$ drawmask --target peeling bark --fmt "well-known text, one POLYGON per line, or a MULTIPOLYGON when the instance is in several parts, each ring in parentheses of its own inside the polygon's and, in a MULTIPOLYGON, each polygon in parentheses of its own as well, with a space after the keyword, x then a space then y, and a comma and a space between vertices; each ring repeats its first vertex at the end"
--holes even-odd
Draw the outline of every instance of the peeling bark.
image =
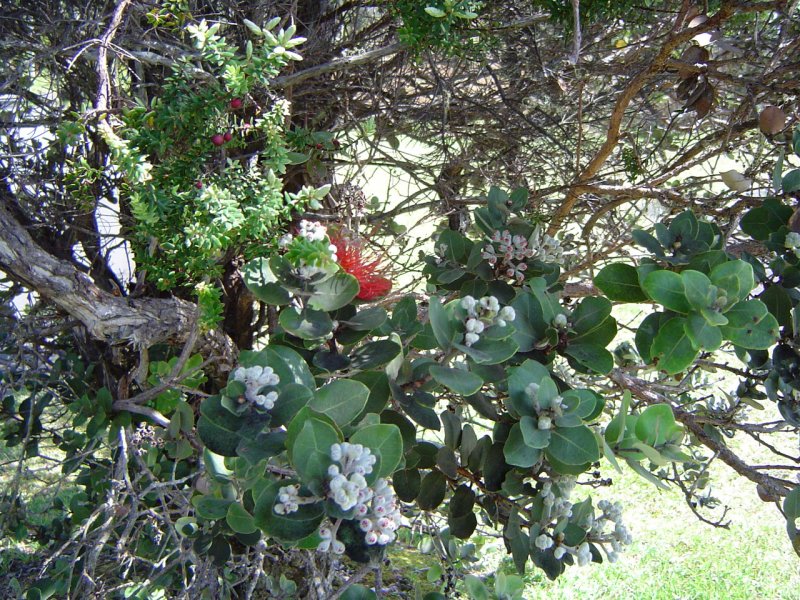
MULTIPOLYGON (((84 325, 94 338, 112 344, 132 343, 139 348, 145 348, 159 342, 178 344, 185 342, 191 333, 197 314, 197 307, 192 303, 176 298, 125 298, 115 296, 101 289, 85 274, 79 271, 67 261, 55 258, 35 242, 27 231, 12 216, 4 205, 0 203, 0 269, 49 300, 84 325)), ((198 348, 204 355, 221 357, 224 363, 229 363, 237 351, 230 338, 218 331, 206 333, 198 348)))

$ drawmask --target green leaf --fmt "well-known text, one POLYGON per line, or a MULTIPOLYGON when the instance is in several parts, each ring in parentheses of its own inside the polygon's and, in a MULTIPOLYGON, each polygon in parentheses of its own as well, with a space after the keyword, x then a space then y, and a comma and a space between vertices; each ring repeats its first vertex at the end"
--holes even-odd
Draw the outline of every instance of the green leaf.
POLYGON ((425 12, 432 17, 438 19, 444 18, 447 14, 439 8, 432 6, 428 6, 424 8, 425 12))
POLYGON ((395 357, 399 355, 402 349, 400 345, 390 340, 376 340, 363 345, 353 351, 349 356, 351 369, 368 370, 383 366, 392 361, 395 357))
POLYGON ((477 576, 471 575, 466 575, 464 582, 469 598, 473 600, 490 600, 490 592, 484 583, 477 576))
POLYGON ((264 258, 257 258, 247 263, 243 269, 242 274, 245 284, 255 297, 266 304, 277 305, 285 305, 290 302, 291 296, 287 290, 281 285, 279 280, 271 268, 268 259, 264 258))
POLYGON ((357 279, 352 275, 346 273, 338 272, 331 276, 314 285, 312 293, 308 300, 308 304, 312 309, 316 309, 322 311, 331 311, 336 310, 348 304, 355 298, 359 291, 359 285, 357 279))
POLYGON ((694 348, 697 350, 716 351, 721 345, 723 340, 720 328, 708 323, 704 317, 697 313, 692 313, 686 318, 684 326, 685 332, 694 348))
POLYGON ((591 429, 584 425, 579 427, 561 428, 557 427, 552 430, 550 442, 544 452, 547 456, 567 465, 582 465, 600 460, 600 452, 597 439, 591 429))
POLYGON ((522 291, 510 304, 515 309, 515 314, 513 339, 519 346, 519 352, 528 352, 532 350, 536 342, 543 337, 546 325, 542 317, 542 312, 540 304, 532 294, 526 291, 522 291))
POLYGON ((577 335, 572 340, 577 341, 582 338, 591 338, 593 333, 599 329, 607 320, 610 316, 612 308, 611 302, 608 299, 599 297, 585 297, 572 314, 571 321, 571 327, 577 335))
POLYGON ((785 498, 783 504, 783 511, 788 522, 793 524, 796 520, 800 519, 800 486, 796 486, 785 498))
POLYGON ((235 502, 229 505, 226 517, 226 521, 228 525, 234 532, 242 534, 250 534, 257 530, 253 516, 248 513, 240 503, 235 502))
POLYGON ((403 442, 400 430, 397 426, 389 424, 378 424, 361 428, 351 436, 350 442, 364 445, 377 453, 380 457, 380 463, 371 475, 375 478, 386 477, 392 474, 399 465, 403 455, 403 442))
POLYGON ((418 469, 414 468, 396 471, 392 476, 393 486, 400 500, 407 503, 414 502, 420 490, 421 484, 421 477, 418 469))
POLYGON ((642 230, 636 229, 632 231, 632 237, 635 243, 643 247, 658 257, 664 256, 664 251, 662 246, 656 238, 642 230))
POLYGON ((605 440, 612 446, 617 445, 624 438, 626 420, 630 405, 631 399, 631 394, 629 390, 625 390, 623 394, 620 406, 619 411, 611 420, 605 430, 605 440))
POLYGON ((374 306, 357 312, 354 316, 344 320, 340 320, 340 323, 346 325, 352 329, 359 331, 370 331, 379 327, 387 320, 387 315, 386 310, 378 306, 374 306))
POLYGON ((612 354, 603 347, 591 344, 571 343, 564 349, 563 353, 575 361, 570 363, 576 368, 582 367, 581 371, 586 372, 595 372, 601 374, 605 374, 611 371, 614 365, 612 354))
POLYGON ((430 373, 437 382, 445 386, 457 394, 468 396, 476 393, 483 386, 483 380, 477 375, 469 371, 433 365, 429 370, 430 373))
POLYGON ((273 408, 270 412, 272 418, 271 424, 275 426, 285 425, 290 422, 300 409, 307 405, 314 397, 314 393, 302 384, 290 383, 283 387, 273 408))
POLYGON ((524 468, 529 468, 535 465, 542 457, 542 451, 527 444, 526 443, 519 423, 515 423, 510 430, 503 449, 505 459, 508 464, 524 468))
POLYGON ((710 273, 709 278, 713 284, 725 290, 728 301, 728 305, 732 305, 747 297, 755 285, 754 275, 752 266, 748 263, 742 260, 733 260, 717 266, 710 273))
POLYGON ((332 332, 333 324, 328 314, 321 311, 305 308, 299 312, 293 307, 288 307, 280 313, 279 322, 282 328, 291 334, 302 339, 315 340, 323 337, 332 332))
POLYGON ((303 385, 310 389, 315 389, 315 381, 305 360, 295 351, 285 346, 277 345, 271 345, 264 349, 263 353, 266 358, 266 362, 258 364, 262 366, 272 366, 281 379, 280 387, 291 382, 303 385))
POLYGON ((664 404, 650 405, 639 415, 635 425, 635 435, 642 442, 650 446, 657 447, 667 443, 678 443, 683 435, 683 429, 676 423, 672 409, 669 405, 664 404))
POLYGON ((551 434, 551 430, 545 430, 539 429, 537 419, 529 416, 523 416, 519 424, 524 443, 532 448, 542 449, 546 448, 549 443, 551 434))
POLYGON ((509 397, 511 406, 518 415, 536 416, 538 414, 533 404, 532 398, 525 391, 530 383, 540 384, 543 378, 549 378, 549 373, 545 367, 536 361, 528 359, 518 367, 509 368, 508 387, 509 397))
POLYGON ((429 302, 429 320, 435 337, 441 348, 444 350, 450 349, 456 338, 460 336, 457 330, 455 321, 451 319, 438 297, 432 296, 429 302))
POLYGON ((201 402, 200 411, 201 416, 197 424, 198 434, 204 445, 214 453, 224 456, 236 456, 236 450, 240 437, 238 432, 244 423, 244 419, 235 415, 223 407, 219 396, 210 396, 201 402))
POLYGON ((682 372, 694 361, 698 353, 685 331, 685 319, 678 317, 674 317, 661 326, 653 342, 651 350, 653 357, 657 362, 658 369, 663 371, 670 375, 682 372))
POLYGON ((477 343, 469 347, 462 344, 453 344, 454 347, 460 350, 479 364, 488 365, 499 364, 507 360, 516 354, 519 349, 518 344, 512 339, 493 340, 482 337, 477 343))
MULTIPOLYGON (((768 314, 756 323, 749 323, 738 328, 729 325, 721 328, 722 336, 737 346, 751 350, 765 350, 771 348, 779 340, 779 326, 777 321, 772 314, 768 314)), ((748 301, 751 302, 760 302, 758 301, 748 301)))
POLYGON ((233 502, 232 500, 217 498, 206 495, 199 495, 192 498, 191 503, 195 508, 197 515, 203 519, 214 520, 219 520, 225 518, 229 507, 233 502))
POLYGON ((775 198, 766 198, 762 205, 752 209, 745 214, 741 221, 741 227, 743 231, 758 241, 764 241, 768 240, 771 234, 777 232, 781 227, 786 225, 793 212, 791 208, 787 206, 775 198))
POLYGON ((341 428, 353 422, 366 406, 369 395, 369 390, 364 384, 357 381, 346 379, 339 379, 331 382, 318 389, 312 400, 308 403, 309 407, 317 412, 328 416, 341 428))
POLYGON ((430 511, 435 509, 441 504, 444 499, 446 491, 446 477, 439 471, 434 469, 425 476, 422 480, 419 493, 417 497, 417 503, 420 510, 430 511))
POLYGON ((689 312, 691 308, 685 294, 683 282, 681 276, 674 272, 665 270, 658 270, 650 273, 645 277, 642 283, 642 287, 652 300, 662 305, 668 309, 676 312, 685 314, 689 312))
POLYGON ((368 588, 360 584, 355 584, 347 588, 344 593, 340 596, 341 600, 376 600, 377 596, 375 592, 368 588))
POLYGON ((779 285, 771 285, 757 298, 766 305, 769 311, 776 319, 780 326, 789 328, 792 324, 791 314, 792 302, 786 289, 779 285))
POLYGON ((594 278, 594 283, 611 301, 626 302, 642 302, 648 299, 639 284, 638 274, 635 267, 622 263, 615 263, 604 267, 594 278))
POLYGON ((448 525, 450 529, 450 533, 454 536, 461 539, 468 539, 477 527, 477 518, 473 511, 475 500, 475 492, 470 489, 467 485, 462 484, 457 487, 449 503, 448 520, 448 525))
POLYGON ((301 504, 298 510, 287 515, 279 515, 274 512, 274 506, 277 500, 280 487, 297 483, 292 480, 282 480, 280 481, 271 481, 257 497, 253 511, 256 526, 269 536, 288 543, 296 542, 314 533, 324 517, 324 505, 321 501, 313 504, 301 504))
POLYGON ((693 308, 698 311, 709 307, 712 299, 709 296, 712 284, 710 280, 707 276, 700 272, 692 270, 685 270, 680 275, 683 282, 686 297, 693 308))
POLYGON ((313 416, 306 419, 299 433, 293 441, 291 452, 292 465, 304 484, 308 485, 315 493, 319 493, 328 468, 332 463, 330 451, 332 445, 341 441, 336 429, 324 421, 313 416))
POLYGON ((645 364, 652 363, 652 349, 653 341, 659 330, 661 323, 666 321, 667 314, 662 313, 651 313, 645 317, 637 329, 635 336, 635 345, 645 364))
POLYGON ((800 169, 794 169, 782 177, 782 190, 783 194, 789 194, 800 190, 800 169))

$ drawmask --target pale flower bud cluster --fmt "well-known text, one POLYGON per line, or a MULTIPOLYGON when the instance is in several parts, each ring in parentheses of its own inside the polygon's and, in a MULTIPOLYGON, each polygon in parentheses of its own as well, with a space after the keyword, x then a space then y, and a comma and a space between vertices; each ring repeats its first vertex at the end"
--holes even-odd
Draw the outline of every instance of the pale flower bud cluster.
POLYGON ((563 415, 564 410, 568 407, 562 396, 559 395, 551 399, 547 406, 543 406, 538 397, 540 385, 532 382, 526 386, 525 392, 532 401, 534 408, 538 414, 538 422, 537 427, 541 430, 547 430, 552 429, 554 419, 563 415))
MULTIPOLYGON (((368 448, 361 445, 344 442, 331 445, 330 457, 339 464, 332 464, 327 471, 330 477, 328 495, 344 512, 353 509, 360 529, 365 535, 365 543, 369 545, 387 545, 396 538, 395 532, 404 522, 396 495, 386 479, 382 478, 377 479, 372 488, 368 486, 364 476, 371 473, 377 459, 368 448)), ((316 550, 323 552, 330 550, 337 554, 344 553, 344 545, 335 538, 341 521, 337 520, 335 524, 324 523, 318 532, 322 540, 316 550)))
MULTIPOLYGON (((610 550, 605 548, 609 562, 616 562, 620 551, 632 542, 631 534, 622 522, 622 512, 620 504, 601 499, 597 506, 602 512, 598 517, 591 513, 578 525, 587 529, 587 538, 596 543, 610 545, 610 550), (609 523, 612 527, 610 532, 604 531, 609 523)), ((552 483, 546 481, 541 492, 545 511, 541 522, 546 526, 564 517, 568 518, 572 516, 572 505, 568 498, 575 486, 576 481, 574 477, 564 476, 553 481, 560 493, 557 497, 554 492, 552 483)), ((592 559, 590 544, 587 540, 575 547, 563 544, 546 533, 542 533, 533 541, 537 548, 544 550, 555 546, 554 557, 559 560, 568 553, 574 556, 578 565, 583 566, 589 564, 592 559)))
POLYGON ((501 309, 497 298, 493 296, 487 296, 477 300, 471 296, 465 296, 460 303, 462 308, 467 311, 467 318, 465 322, 465 345, 471 346, 478 342, 481 335, 487 327, 494 325, 505 327, 508 321, 513 321, 516 315, 513 307, 507 306, 501 309))
POLYGON ((403 524, 403 520, 394 491, 385 479, 380 478, 376 481, 369 509, 369 513, 359 520, 359 526, 365 534, 365 542, 369 545, 385 545, 393 541, 396 536, 395 532, 403 524))
POLYGON ((800 259, 800 233, 792 231, 786 235, 784 246, 791 251, 800 259))
POLYGON ((633 540, 631 533, 623 523, 622 518, 622 508, 619 502, 612 503, 606 500, 601 500, 598 504, 598 508, 603 511, 602 515, 594 520, 590 534, 603 541, 609 542, 612 550, 607 552, 609 561, 614 562, 617 560, 619 552, 623 551, 623 546, 630 545, 633 540), (609 533, 604 533, 605 524, 613 525, 613 530, 609 533))
POLYGON ((279 376, 275 373, 271 367, 254 366, 249 368, 239 367, 233 372, 233 377, 235 381, 239 381, 245 384, 246 388, 245 396, 246 400, 266 410, 272 409, 278 397, 277 391, 271 391, 266 394, 260 394, 261 389, 267 386, 275 386, 279 384, 280 380, 279 376))
POLYGON ((528 242, 523 236, 513 235, 507 230, 502 231, 496 230, 492 236, 491 243, 483 247, 482 258, 486 259, 493 267, 497 267, 497 263, 500 262, 499 269, 500 273, 510 278, 515 279, 520 282, 524 279, 528 266, 525 261, 533 257, 533 251, 528 242))
POLYGON ((138 455, 142 454, 145 446, 163 447, 164 443, 163 439, 157 435, 155 428, 146 423, 140 423, 131 436, 131 443, 134 448, 134 452, 138 455))
POLYGON ((285 486, 279 488, 278 498, 279 502, 275 503, 273 508, 275 513, 282 515, 289 514, 298 510, 301 502, 299 498, 299 484, 293 484, 295 485, 285 486))
POLYGON ((326 520, 317 532, 322 540, 317 546, 317 550, 321 552, 326 552, 330 550, 335 554, 340 555, 344 554, 345 550, 345 545, 334 537, 336 532, 334 527, 326 520))
POLYGON ((561 263, 563 259, 563 251, 558 240, 542 232, 541 225, 537 225, 533 232, 527 239, 520 235, 513 235, 507 230, 496 230, 491 237, 491 242, 484 246, 481 258, 485 259, 503 275, 519 282, 523 282, 528 266, 526 260, 538 260, 551 263, 561 263))
POLYGON ((345 511, 355 507, 357 513, 366 514, 367 510, 366 503, 372 498, 373 492, 368 486, 364 476, 371 473, 377 458, 371 451, 360 444, 351 444, 347 442, 331 445, 330 457, 335 461, 339 462, 341 466, 333 464, 328 469, 328 474, 331 478, 329 484, 329 497, 345 511))
POLYGON ((327 231, 324 225, 316 221, 302 220, 298 226, 298 235, 305 238, 310 241, 321 241, 325 239, 327 235, 327 231))

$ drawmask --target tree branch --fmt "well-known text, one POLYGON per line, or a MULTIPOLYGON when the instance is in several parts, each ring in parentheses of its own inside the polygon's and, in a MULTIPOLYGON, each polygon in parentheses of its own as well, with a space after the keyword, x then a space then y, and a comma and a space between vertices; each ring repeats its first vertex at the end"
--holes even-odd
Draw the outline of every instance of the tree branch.
MULTIPOLYGON (((184 343, 190 338, 197 315, 197 307, 193 304, 177 298, 145 298, 137 299, 117 297, 98 288, 91 279, 66 261, 57 259, 38 246, 27 232, 11 215, 4 204, 0 203, 0 269, 49 300, 83 324, 94 338, 113 344, 132 343, 139 347, 147 347, 159 342, 184 343)), ((205 334, 200 350, 203 355, 223 356, 223 362, 232 360, 236 352, 231 339, 217 330, 205 334)))

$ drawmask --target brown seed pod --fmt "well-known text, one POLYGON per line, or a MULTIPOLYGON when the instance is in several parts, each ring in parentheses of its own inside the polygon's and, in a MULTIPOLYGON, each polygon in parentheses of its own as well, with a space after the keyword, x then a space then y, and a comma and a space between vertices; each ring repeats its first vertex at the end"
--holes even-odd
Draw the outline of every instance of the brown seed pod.
POLYGON ((778 107, 770 105, 764 108, 759 115, 759 127, 762 133, 766 135, 774 135, 782 131, 785 125, 786 119, 786 115, 783 110, 778 107))

